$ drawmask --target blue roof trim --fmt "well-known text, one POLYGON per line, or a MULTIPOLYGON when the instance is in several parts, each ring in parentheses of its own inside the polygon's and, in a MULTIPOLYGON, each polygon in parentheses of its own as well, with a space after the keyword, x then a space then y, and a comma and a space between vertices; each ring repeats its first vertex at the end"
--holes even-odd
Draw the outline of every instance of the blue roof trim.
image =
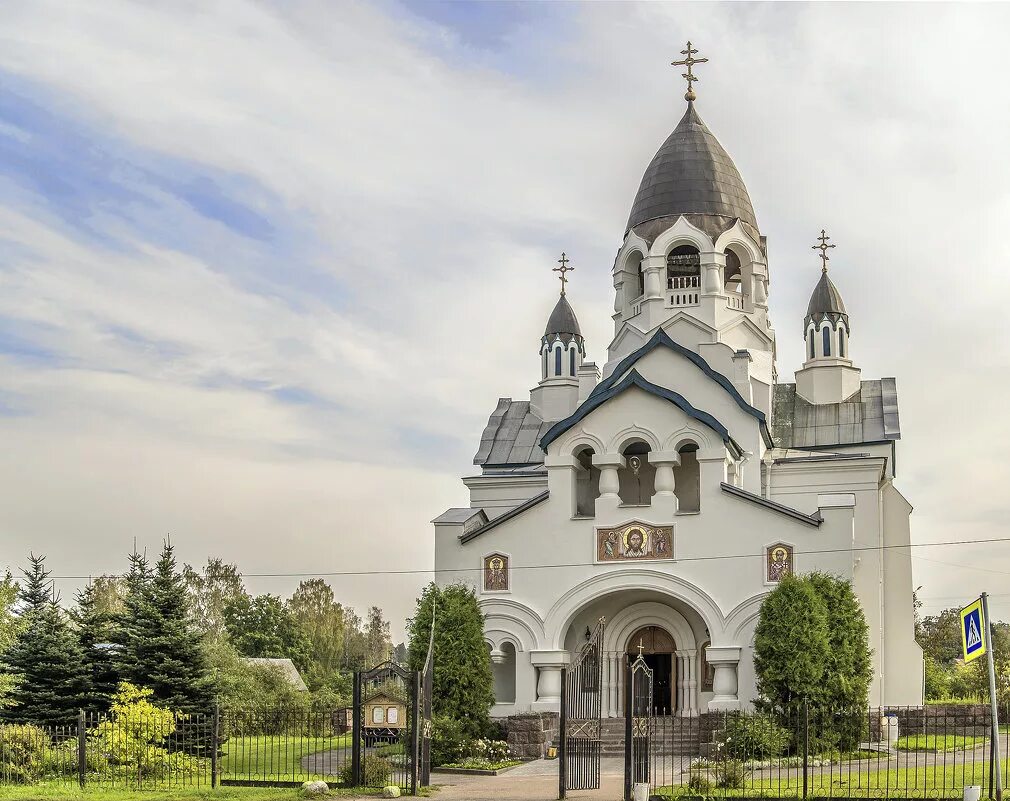
POLYGON ((647 381, 634 369, 622 381, 609 387, 602 393, 592 393, 586 400, 571 416, 553 425, 545 434, 540 442, 541 448, 546 452, 548 445, 603 404, 633 386, 673 403, 689 416, 707 426, 720 435, 724 442, 731 445, 737 452, 742 453, 740 446, 733 440, 725 426, 709 413, 695 408, 680 394, 647 381))
POLYGON ((770 448, 774 445, 767 427, 766 417, 764 413, 747 402, 733 385, 729 379, 711 367, 705 359, 693 351, 677 343, 664 331, 660 328, 646 344, 623 359, 615 368, 609 377, 596 386, 587 401, 598 393, 606 392, 628 370, 640 359, 659 346, 664 346, 685 357, 723 388, 733 399, 742 410, 758 419, 765 442, 770 448))

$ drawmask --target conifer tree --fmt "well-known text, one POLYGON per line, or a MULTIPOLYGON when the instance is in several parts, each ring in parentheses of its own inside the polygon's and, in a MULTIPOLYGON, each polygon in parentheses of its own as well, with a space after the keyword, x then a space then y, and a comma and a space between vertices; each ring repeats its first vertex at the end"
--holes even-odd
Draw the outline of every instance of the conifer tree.
POLYGON ((77 607, 71 614, 76 626, 83 659, 83 671, 88 684, 84 707, 86 711, 103 712, 108 710, 121 678, 119 673, 120 665, 115 652, 116 628, 117 619, 101 601, 96 584, 90 583, 76 595, 77 607))
POLYGON ((206 712, 212 707, 212 685, 200 634, 191 627, 188 612, 186 587, 176 565, 173 547, 167 541, 151 575, 145 602, 140 607, 142 614, 134 623, 134 635, 142 640, 135 650, 139 657, 136 672, 139 685, 152 689, 156 699, 173 710, 199 712, 206 712))
POLYGON ((16 682, 8 697, 8 707, 2 711, 4 718, 11 721, 51 725, 69 724, 75 719, 87 688, 82 666, 83 657, 75 635, 58 603, 49 574, 44 565, 45 557, 30 555, 30 569, 24 571, 25 580, 19 593, 22 627, 3 657, 5 669, 15 676, 16 682))
POLYGON ((141 622, 151 619, 153 612, 151 604, 151 571, 146 555, 135 551, 129 557, 129 569, 123 583, 123 602, 113 630, 114 656, 117 672, 121 679, 142 687, 146 686, 143 666, 146 664, 148 647, 141 630, 141 622))

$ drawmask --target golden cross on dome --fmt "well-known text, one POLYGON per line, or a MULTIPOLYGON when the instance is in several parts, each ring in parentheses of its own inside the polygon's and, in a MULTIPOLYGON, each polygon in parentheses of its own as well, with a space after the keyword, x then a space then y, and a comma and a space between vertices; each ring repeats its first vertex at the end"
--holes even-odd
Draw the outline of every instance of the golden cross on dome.
POLYGON ((836 247, 834 244, 828 245, 827 242, 831 239, 826 234, 823 228, 820 235, 818 238, 820 244, 812 246, 812 249, 821 250, 820 257, 822 260, 822 271, 826 273, 828 268, 827 263, 829 261, 828 250, 836 247))
POLYGON ((561 287, 561 295, 565 295, 565 285, 567 281, 566 274, 568 272, 574 271, 575 268, 568 266, 569 260, 563 251, 558 262, 560 266, 552 270, 560 273, 561 287))
POLYGON ((700 51, 692 47, 692 43, 688 41, 686 50, 681 51, 682 55, 687 56, 683 60, 671 62, 672 66, 687 66, 687 72, 682 75, 687 81, 687 91, 684 98, 691 103, 696 99, 696 95, 693 89, 692 84, 700 79, 693 74, 693 66, 696 64, 705 63, 709 60, 706 58, 696 59, 692 56, 700 51))

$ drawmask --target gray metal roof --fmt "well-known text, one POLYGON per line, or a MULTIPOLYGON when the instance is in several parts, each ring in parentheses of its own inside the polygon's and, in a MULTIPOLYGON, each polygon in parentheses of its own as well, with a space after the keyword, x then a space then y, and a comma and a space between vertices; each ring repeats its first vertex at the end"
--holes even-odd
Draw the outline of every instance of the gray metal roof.
POLYGON ((645 172, 630 214, 627 229, 660 217, 676 217, 682 214, 701 214, 740 219, 757 230, 756 216, 745 185, 732 159, 700 118, 692 102, 678 125, 660 148, 645 172))
POLYGON ((823 314, 847 314, 840 292, 828 276, 827 271, 822 271, 821 276, 813 291, 808 304, 807 317, 823 314))
POLYGON ((565 295, 561 294, 548 320, 545 332, 545 336, 556 334, 568 334, 581 336, 581 331, 575 314, 565 295))
POLYGON ((797 394, 795 384, 778 384, 774 387, 772 425, 772 433, 776 446, 782 448, 812 448, 888 441, 900 439, 900 429, 895 378, 885 378, 878 380, 862 381, 859 392, 846 401, 834 404, 813 405, 797 394))
POLYGON ((476 465, 516 466, 544 464, 545 455, 538 443, 553 423, 541 419, 531 411, 529 401, 514 401, 510 398, 500 398, 481 437, 480 447, 472 462, 476 465))
POLYGON ((450 508, 430 522, 437 524, 465 524, 475 517, 483 517, 485 523, 488 519, 482 508, 450 508))
POLYGON ((280 672, 284 679, 296 689, 300 691, 307 691, 309 690, 293 662, 290 658, 267 658, 243 657, 243 661, 251 665, 267 667, 274 669, 280 672))

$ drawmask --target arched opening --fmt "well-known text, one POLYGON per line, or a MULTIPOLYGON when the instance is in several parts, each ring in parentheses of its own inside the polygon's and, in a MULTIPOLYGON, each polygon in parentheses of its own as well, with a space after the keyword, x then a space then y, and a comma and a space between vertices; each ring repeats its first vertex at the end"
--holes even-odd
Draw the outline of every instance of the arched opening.
POLYGON ((561 376, 562 372, 562 347, 559 343, 555 348, 555 359, 554 372, 555 376, 561 376))
POLYGON ((577 348, 573 340, 573 342, 569 347, 569 374, 572 378, 576 376, 576 364, 577 348))
POLYGON ((822 341, 823 357, 831 357, 831 334, 829 325, 825 325, 822 329, 822 341))
POLYGON ((700 467, 697 459, 698 445, 689 442, 678 449, 680 456, 680 465, 674 468, 675 494, 678 500, 678 509, 682 512, 700 512, 700 467))
POLYGON ((675 709, 673 688, 676 682, 674 656, 676 645, 670 633, 658 626, 645 626, 632 634, 627 643, 626 651, 630 659, 635 660, 641 652, 644 661, 653 672, 653 689, 651 697, 645 696, 633 698, 636 708, 635 715, 646 715, 650 704, 653 715, 672 715, 675 709))
POLYGON ((626 298, 630 299, 634 299, 643 295, 645 291, 645 286, 643 264, 644 258, 642 253, 636 250, 629 254, 624 267, 626 286, 626 298))
POLYGON ((542 353, 542 374, 543 372, 542 378, 545 379, 547 378, 548 364, 548 348, 545 346, 542 353))
POLYGON ((625 459, 625 467, 618 470, 619 482, 619 495, 623 505, 649 505, 655 490, 655 478, 656 468, 647 460, 651 449, 648 443, 639 440, 626 445, 622 452, 625 459))
POLYGON ((724 269, 724 278, 723 283, 726 291, 742 294, 742 280, 743 276, 741 262, 739 257, 733 249, 727 248, 724 253, 726 261, 726 265, 724 269))
POLYGON ((808 333, 809 349, 809 359, 814 359, 816 354, 815 353, 815 334, 813 329, 811 328, 808 333))
POLYGON ((507 641, 501 644, 500 651, 491 650, 492 660, 493 690, 496 704, 515 703, 516 697, 516 650, 514 645, 507 641))
POLYGON ((691 245, 681 245, 671 250, 667 257, 667 289, 695 289, 700 287, 700 254, 699 249, 691 245))
POLYGON ((575 515, 581 517, 595 517, 595 500, 599 495, 600 469, 592 464, 592 459, 594 452, 593 448, 585 447, 575 455, 578 467, 575 471, 575 515))
POLYGON ((838 336, 839 358, 846 358, 846 331, 844 327, 840 326, 838 330, 838 336))

